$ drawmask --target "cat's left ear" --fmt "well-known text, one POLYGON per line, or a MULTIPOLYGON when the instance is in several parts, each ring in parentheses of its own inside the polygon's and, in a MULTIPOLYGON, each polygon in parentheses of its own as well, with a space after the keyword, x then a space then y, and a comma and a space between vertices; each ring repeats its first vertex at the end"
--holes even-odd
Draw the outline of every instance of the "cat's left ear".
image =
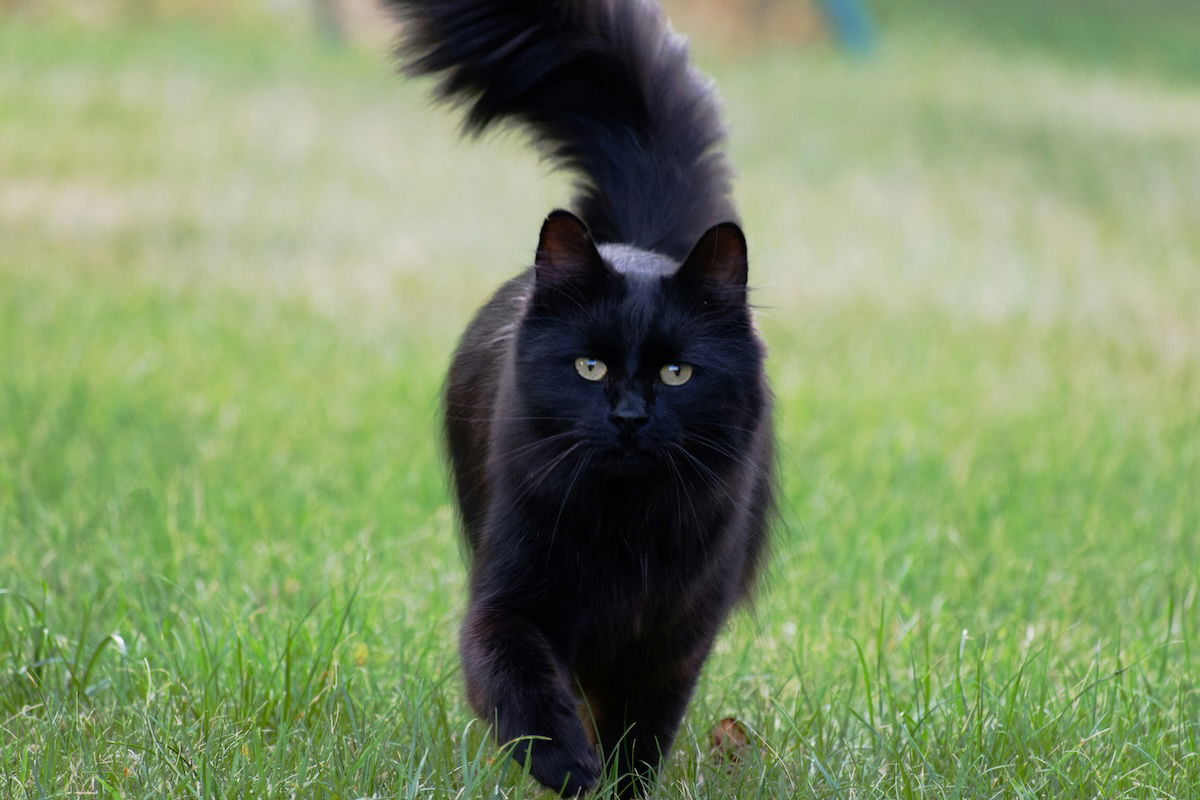
POLYGON ((675 274, 675 281, 716 291, 729 299, 745 301, 748 273, 748 253, 746 239, 739 226, 732 222, 724 222, 710 228, 701 238, 675 274))

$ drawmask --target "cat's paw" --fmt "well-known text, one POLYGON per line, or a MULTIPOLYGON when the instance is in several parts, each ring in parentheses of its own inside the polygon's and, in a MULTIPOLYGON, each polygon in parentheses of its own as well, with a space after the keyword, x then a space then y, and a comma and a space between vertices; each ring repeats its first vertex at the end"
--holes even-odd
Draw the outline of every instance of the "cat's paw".
POLYGON ((600 759, 592 748, 585 743, 566 744, 553 741, 539 741, 532 749, 530 761, 530 774, 540 783, 566 797, 574 797, 592 789, 599 780, 601 769, 600 759))

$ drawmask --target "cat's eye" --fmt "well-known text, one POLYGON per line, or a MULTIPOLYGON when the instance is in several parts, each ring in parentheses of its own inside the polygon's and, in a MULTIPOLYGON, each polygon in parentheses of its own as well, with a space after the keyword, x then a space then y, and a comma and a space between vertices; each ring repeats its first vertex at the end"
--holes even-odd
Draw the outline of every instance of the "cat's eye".
POLYGON ((692 365, 684 364, 674 363, 663 366, 660 371, 660 377, 663 383, 669 386, 679 386, 688 382, 692 376, 693 370, 692 365))
POLYGON ((608 370, 607 365, 599 359, 584 357, 575 360, 575 368, 579 375, 585 379, 591 381, 598 381, 605 377, 608 370))

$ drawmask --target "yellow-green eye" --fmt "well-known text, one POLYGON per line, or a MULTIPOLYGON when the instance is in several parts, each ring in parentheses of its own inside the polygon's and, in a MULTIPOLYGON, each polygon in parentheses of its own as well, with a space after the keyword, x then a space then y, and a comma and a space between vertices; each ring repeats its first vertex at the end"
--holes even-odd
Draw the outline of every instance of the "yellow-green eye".
POLYGON ((660 377, 663 383, 669 386, 679 386, 688 382, 692 376, 693 370, 692 366, 687 364, 667 364, 660 369, 660 377))
POLYGON ((607 374, 607 365, 599 359, 584 357, 575 360, 575 367, 579 375, 585 379, 591 381, 599 381, 607 374))

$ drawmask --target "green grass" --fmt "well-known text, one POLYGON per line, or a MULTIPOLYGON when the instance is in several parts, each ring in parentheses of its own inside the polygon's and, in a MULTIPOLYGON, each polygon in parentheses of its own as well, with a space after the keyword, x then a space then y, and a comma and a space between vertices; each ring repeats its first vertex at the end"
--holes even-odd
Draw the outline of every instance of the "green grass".
MULTIPOLYGON (((529 258, 540 217, 568 192, 514 137, 458 144, 452 117, 428 109, 423 89, 391 78, 385 59, 253 34, 166 28, 97 31, 0 22, 0 797, 543 797, 494 747, 464 705, 454 643, 465 580, 437 447, 436 394, 455 335, 488 292, 529 258)), ((851 66, 824 52, 775 53, 740 62, 706 60, 725 96, 779 413, 785 503, 769 572, 753 612, 740 615, 719 642, 664 777, 661 797, 1194 798, 1200 789, 1200 89, 1113 63, 1096 73, 1075 57, 933 36, 914 22, 869 63, 851 66), (755 745, 738 766, 708 755, 707 729, 726 715, 750 725, 755 745)))
POLYGON ((998 47, 1009 52, 1035 52, 1081 66, 1112 72, 1132 72, 1175 82, 1195 84, 1200 77, 1200 49, 1196 45, 1197 8, 1193 0, 1140 0, 1134 3, 1117 0, 1054 0, 1038 3, 983 0, 908 0, 889 2, 874 2, 886 34, 895 29, 922 32, 933 47, 941 36, 966 39, 998 47))

